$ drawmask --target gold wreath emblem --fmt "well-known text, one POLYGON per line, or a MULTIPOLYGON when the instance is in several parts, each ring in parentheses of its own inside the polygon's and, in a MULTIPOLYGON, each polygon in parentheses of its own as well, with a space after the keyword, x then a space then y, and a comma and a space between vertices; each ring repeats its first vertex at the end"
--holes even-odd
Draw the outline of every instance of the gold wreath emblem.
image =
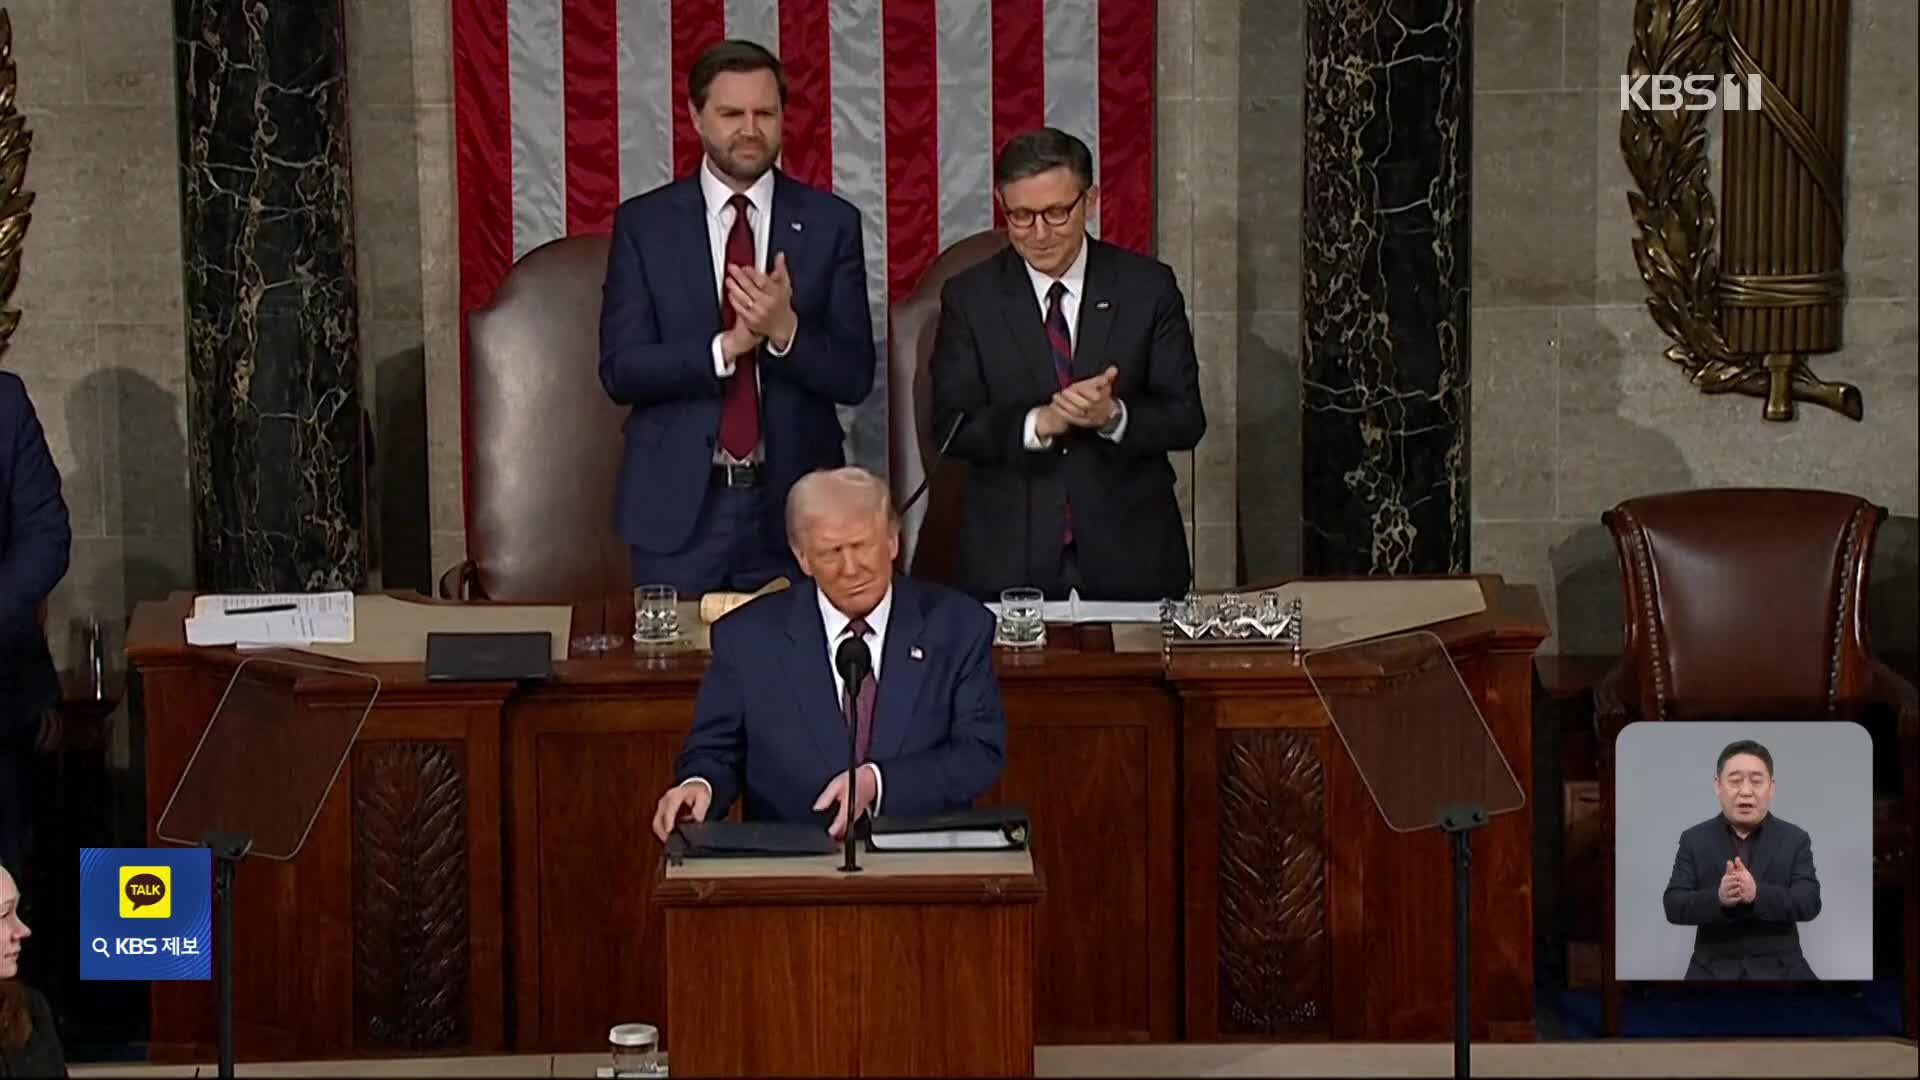
MULTIPOLYGON (((1638 191, 1628 191, 1628 202, 1639 233, 1632 246, 1652 318, 1674 343, 1663 351, 1702 393, 1737 393, 1767 398, 1767 419, 1792 419, 1795 399, 1818 403, 1859 421, 1862 415, 1861 397, 1855 386, 1818 380, 1800 356, 1789 354, 1743 355, 1733 352, 1721 327, 1715 208, 1707 151, 1706 111, 1628 108, 1623 111, 1620 138, 1623 155, 1638 191)), ((1628 58, 1627 78, 1723 72, 1727 41, 1720 0, 1637 0, 1634 42, 1628 58)), ((1792 109, 1772 81, 1761 75, 1766 111, 1792 109)))

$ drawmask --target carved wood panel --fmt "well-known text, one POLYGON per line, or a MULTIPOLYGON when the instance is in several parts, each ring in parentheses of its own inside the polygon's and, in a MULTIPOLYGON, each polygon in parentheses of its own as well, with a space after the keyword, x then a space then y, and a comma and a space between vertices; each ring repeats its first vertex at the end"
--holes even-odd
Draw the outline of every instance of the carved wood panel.
POLYGON ((466 1041, 469 1012, 469 882, 465 841, 466 789, 463 748, 454 743, 378 742, 363 745, 356 753, 353 776, 354 951, 355 1039, 360 1047, 416 1050, 463 1045, 466 1041))
POLYGON ((1325 777, 1313 732, 1294 730, 1242 730, 1220 736, 1219 1023, 1222 1034, 1270 1035, 1327 1032, 1329 1022, 1329 954, 1326 917, 1325 777))

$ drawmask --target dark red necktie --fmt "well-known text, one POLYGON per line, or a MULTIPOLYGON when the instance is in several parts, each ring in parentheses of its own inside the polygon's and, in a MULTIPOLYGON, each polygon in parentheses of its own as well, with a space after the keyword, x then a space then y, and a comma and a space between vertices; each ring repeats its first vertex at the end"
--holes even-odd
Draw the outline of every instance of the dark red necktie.
MULTIPOLYGON (((1062 303, 1067 290, 1063 282, 1055 281, 1048 293, 1049 302, 1046 317, 1046 331, 1057 382, 1062 390, 1072 384, 1072 345, 1062 303)), ((1066 507, 1062 541, 1063 547, 1073 543, 1070 502, 1066 507)))
MULTIPOLYGON (((759 442, 759 426, 755 353, 751 351, 736 359, 736 367, 724 390, 719 435, 720 446, 737 460, 746 461, 759 442)), ((755 245, 751 226, 748 219, 749 200, 742 194, 735 194, 729 201, 736 214, 728 236, 725 257, 726 266, 756 266, 755 245)), ((721 295, 721 331, 734 328, 737 317, 724 286, 724 274, 721 295)))
MULTIPOLYGON (((870 744, 873 714, 877 691, 877 678, 870 674, 861 684, 857 700, 849 690, 843 690, 843 714, 853 718, 856 725, 855 740, 856 761, 866 762, 870 744)), ((848 625, 847 634, 864 641, 872 631, 864 619, 855 619, 848 625)))

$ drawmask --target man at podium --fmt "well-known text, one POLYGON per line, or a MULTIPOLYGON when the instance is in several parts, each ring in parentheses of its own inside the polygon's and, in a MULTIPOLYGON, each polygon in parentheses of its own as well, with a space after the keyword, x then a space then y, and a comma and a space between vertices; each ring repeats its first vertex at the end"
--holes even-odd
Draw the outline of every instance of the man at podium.
POLYGON ((794 588, 757 598, 713 623, 710 661, 696 700, 694 721, 675 765, 675 784, 658 801, 652 829, 663 841, 680 819, 718 820, 740 796, 748 820, 816 821, 836 838, 863 814, 930 815, 964 808, 996 782, 1004 761, 1005 719, 991 660, 993 617, 982 605, 955 590, 894 574, 899 542, 898 518, 884 480, 862 469, 851 467, 812 472, 794 484, 786 505, 787 534, 806 578, 794 588), (872 673, 851 700, 835 658, 844 642, 857 638, 868 645, 872 673), (849 737, 858 766, 848 789, 849 737))

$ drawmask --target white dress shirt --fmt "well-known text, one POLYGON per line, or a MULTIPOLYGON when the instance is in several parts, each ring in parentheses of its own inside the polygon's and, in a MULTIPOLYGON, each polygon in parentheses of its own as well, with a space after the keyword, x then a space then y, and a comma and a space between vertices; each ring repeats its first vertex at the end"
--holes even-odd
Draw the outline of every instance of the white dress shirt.
MULTIPOLYGON (((836 711, 844 715, 845 681, 834 661, 837 650, 847 636, 852 619, 832 605, 825 593, 816 589, 816 597, 826 639, 826 661, 833 677, 836 711)), ((872 661, 871 677, 877 685, 880 678, 884 652, 884 644, 891 607, 892 588, 889 584, 887 591, 866 618, 870 633, 866 635, 872 661)), ((881 771, 874 762, 865 762, 861 767, 871 770, 875 780, 876 796, 870 812, 877 815, 883 799, 884 787, 881 771)), ((711 789, 711 783, 700 777, 690 777, 684 784, 699 783, 711 789)))
MULTIPOLYGON (((738 212, 729 203, 735 193, 717 175, 711 162, 703 158, 699 176, 706 212, 705 216, 717 296, 723 313, 729 302, 726 287, 726 244, 738 212)), ((755 248, 755 267, 764 269, 768 264, 771 214, 775 175, 771 169, 764 173, 743 193, 749 201, 747 213, 755 248)), ((715 333, 711 347, 715 373, 722 379, 732 377, 736 366, 734 359, 726 354, 721 344, 723 333, 715 333)), ((714 461, 722 464, 739 463, 716 446, 714 461)), ((774 356, 785 356, 791 348, 791 339, 783 349, 769 342, 767 348, 774 356)), ((757 446, 749 460, 760 461, 762 451, 757 446)))
MULTIPOLYGON (((1057 278, 1041 273, 1029 263, 1025 265, 1034 289, 1042 320, 1046 318, 1049 307, 1049 295, 1056 281, 1066 287, 1059 306, 1068 330, 1070 347, 1078 348, 1078 317, 1084 290, 1089 244, 1084 238, 1076 256, 1064 273, 1057 278)), ((1044 451, 1051 448, 1054 439, 1038 437, 1036 424, 1040 409, 1035 407, 1027 414, 1023 429, 1023 443, 1029 451, 1044 451)), ((1099 431, 1101 435, 1117 443, 1123 435, 1126 423, 1125 404, 1115 398, 1115 418, 1099 431)))

